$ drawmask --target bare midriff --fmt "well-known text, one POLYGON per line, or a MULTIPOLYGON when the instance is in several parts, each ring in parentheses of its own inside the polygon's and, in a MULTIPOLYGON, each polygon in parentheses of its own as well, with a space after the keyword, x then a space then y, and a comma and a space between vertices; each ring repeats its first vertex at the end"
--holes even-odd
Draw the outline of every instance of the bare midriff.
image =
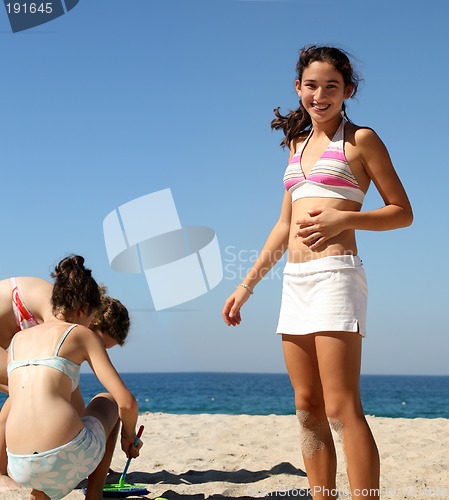
POLYGON ((290 228, 288 251, 288 261, 296 263, 306 262, 328 256, 345 255, 357 255, 357 248, 355 236, 355 230, 351 229, 342 231, 341 233, 325 242, 316 250, 312 250, 304 243, 302 238, 296 235, 299 227, 296 222, 300 220, 309 218, 308 211, 318 208, 324 207, 328 207, 343 211, 360 211, 361 207, 360 203, 354 201, 334 198, 303 198, 292 203, 292 216, 290 228))

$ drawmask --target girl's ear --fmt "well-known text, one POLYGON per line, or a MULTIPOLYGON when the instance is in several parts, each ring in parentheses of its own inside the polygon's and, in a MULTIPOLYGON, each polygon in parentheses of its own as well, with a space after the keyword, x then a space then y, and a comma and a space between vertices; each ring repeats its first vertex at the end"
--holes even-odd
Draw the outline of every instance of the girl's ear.
POLYGON ((352 83, 346 86, 344 98, 347 99, 351 97, 354 89, 354 85, 352 83))
POLYGON ((80 308, 79 312, 83 314, 87 315, 89 308, 87 303, 85 304, 83 304, 80 308))
POLYGON ((79 310, 79 314, 84 316, 87 317, 92 315, 92 312, 90 312, 90 308, 88 303, 85 303, 79 310))
POLYGON ((295 83, 296 92, 297 92, 299 98, 301 98, 301 84, 299 80, 296 80, 295 83))

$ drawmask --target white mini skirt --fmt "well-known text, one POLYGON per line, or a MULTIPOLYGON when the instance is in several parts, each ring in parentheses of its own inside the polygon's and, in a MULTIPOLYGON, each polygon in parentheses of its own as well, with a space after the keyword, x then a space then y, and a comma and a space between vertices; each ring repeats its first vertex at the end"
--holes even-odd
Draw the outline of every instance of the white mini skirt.
POLYGON ((341 331, 356 332, 365 337, 366 331, 367 298, 368 292, 366 277, 361 259, 356 255, 342 255, 325 257, 303 263, 297 263, 287 262, 284 271, 282 297, 280 315, 277 330, 277 334, 303 335, 320 332, 341 331))

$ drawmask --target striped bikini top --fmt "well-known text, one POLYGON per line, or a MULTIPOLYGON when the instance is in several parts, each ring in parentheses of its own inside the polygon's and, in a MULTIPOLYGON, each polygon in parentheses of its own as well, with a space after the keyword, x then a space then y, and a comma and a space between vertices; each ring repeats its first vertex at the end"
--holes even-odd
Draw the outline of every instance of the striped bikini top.
POLYGON ((303 172, 301 165, 301 156, 314 130, 312 130, 297 152, 293 156, 289 162, 283 178, 285 187, 292 195, 292 202, 299 199, 311 197, 324 198, 337 198, 355 201, 362 204, 365 194, 360 188, 350 168, 344 152, 344 128, 347 121, 344 117, 341 124, 324 152, 306 177, 303 172))
POLYGON ((80 376, 80 365, 66 358, 58 356, 59 349, 71 330, 77 326, 77 324, 73 324, 64 332, 57 345, 53 356, 41 358, 37 358, 22 360, 14 360, 14 336, 11 342, 10 348, 11 356, 11 361, 8 365, 7 369, 8 375, 15 369, 32 365, 41 365, 53 368, 67 375, 72 380, 72 393, 78 387, 80 376))

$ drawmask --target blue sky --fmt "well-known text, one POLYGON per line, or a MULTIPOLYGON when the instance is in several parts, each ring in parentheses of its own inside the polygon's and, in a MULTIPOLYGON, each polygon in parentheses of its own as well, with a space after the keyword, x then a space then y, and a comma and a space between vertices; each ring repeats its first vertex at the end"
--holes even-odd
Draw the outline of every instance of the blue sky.
MULTIPOLYGON (((446 200, 449 177, 443 148, 448 139, 448 29, 449 3, 441 1, 407 4, 406 12, 398 1, 344 4, 322 0, 311 3, 300 0, 82 0, 72 11, 45 25, 13 35, 5 11, 0 8, 1 114, 1 223, 0 276, 33 275, 48 278, 51 268, 68 253, 82 253, 97 279, 130 308, 133 324, 128 346, 111 350, 111 356, 120 371, 226 371, 285 372, 280 339, 275 332, 280 301, 282 262, 258 287, 242 312, 244 322, 237 328, 227 328, 220 317, 223 303, 248 268, 278 217, 283 193, 282 177, 288 153, 279 147, 281 135, 270 130, 273 108, 280 106, 285 111, 298 105, 294 85, 297 50, 309 43, 338 45, 351 53, 364 80, 356 100, 349 101, 348 114, 355 123, 374 128, 386 144, 413 205, 416 220, 411 228, 383 233, 359 232, 358 241, 369 282, 368 338, 364 341, 363 372, 394 374, 449 374, 448 271, 444 256, 449 243, 446 200), (103 219, 115 208, 138 197, 170 187, 183 225, 203 225, 215 229, 223 260, 224 280, 207 294, 175 308, 155 312, 144 275, 117 273, 110 268, 103 238, 103 219)), ((364 208, 380 207, 380 196, 371 187, 364 208)))

